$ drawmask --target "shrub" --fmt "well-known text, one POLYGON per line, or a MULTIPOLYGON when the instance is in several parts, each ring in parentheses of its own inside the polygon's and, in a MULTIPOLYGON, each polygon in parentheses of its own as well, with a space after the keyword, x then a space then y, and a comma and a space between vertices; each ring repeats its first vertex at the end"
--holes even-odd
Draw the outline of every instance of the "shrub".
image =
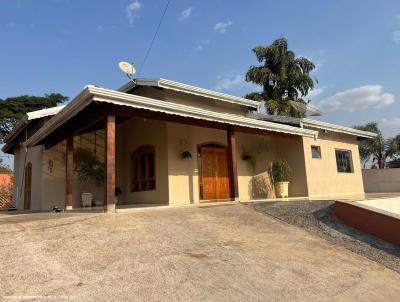
POLYGON ((292 171, 289 165, 286 161, 281 160, 277 160, 272 163, 271 172, 274 182, 287 182, 291 181, 292 177, 292 171))
POLYGON ((78 174, 79 180, 84 183, 87 182, 93 182, 96 186, 100 186, 104 183, 104 179, 105 173, 104 164, 94 161, 91 162, 81 161, 77 166, 75 170, 78 174))

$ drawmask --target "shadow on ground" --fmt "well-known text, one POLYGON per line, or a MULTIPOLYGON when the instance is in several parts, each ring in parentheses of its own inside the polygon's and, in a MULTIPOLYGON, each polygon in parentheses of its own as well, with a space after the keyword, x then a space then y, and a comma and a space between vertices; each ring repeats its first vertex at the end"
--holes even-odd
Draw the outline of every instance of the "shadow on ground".
POLYGON ((400 272, 400 247, 391 244, 373 236, 357 230, 343 223, 334 215, 333 211, 334 201, 299 201, 287 203, 289 202, 260 203, 252 205, 255 209, 288 223, 304 229, 319 236, 332 243, 342 246, 351 251, 366 257, 391 269, 400 272))

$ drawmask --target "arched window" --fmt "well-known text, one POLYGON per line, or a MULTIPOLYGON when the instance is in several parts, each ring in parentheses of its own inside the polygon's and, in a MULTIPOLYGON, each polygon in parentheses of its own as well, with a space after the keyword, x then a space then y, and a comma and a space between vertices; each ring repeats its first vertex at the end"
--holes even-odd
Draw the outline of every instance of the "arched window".
POLYGON ((155 173, 155 148, 152 146, 142 146, 137 149, 131 154, 131 192, 147 191, 151 190, 155 190, 156 186, 155 173))

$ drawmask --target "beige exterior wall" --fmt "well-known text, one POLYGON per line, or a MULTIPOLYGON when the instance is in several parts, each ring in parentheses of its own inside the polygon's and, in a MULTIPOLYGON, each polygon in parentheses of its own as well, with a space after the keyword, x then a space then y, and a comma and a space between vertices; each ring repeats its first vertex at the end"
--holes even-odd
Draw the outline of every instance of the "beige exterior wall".
POLYGON ((51 210, 53 206, 57 206, 64 209, 65 203, 65 152, 66 148, 65 143, 61 143, 43 152, 42 171, 42 189, 41 210, 51 210), (53 162, 52 167, 50 167, 50 162, 53 162))
MULTIPOLYGON (((41 173, 43 178, 42 187, 41 210, 51 210, 54 206, 65 207, 65 186, 66 182, 65 177, 66 143, 64 141, 48 149, 43 151, 42 169, 41 173), (52 167, 50 167, 50 162, 52 162, 52 167)), ((77 162, 87 159, 94 159, 102 163, 104 162, 104 130, 89 133, 74 137, 74 162, 76 167, 77 162)), ((73 207, 78 208, 82 207, 81 197, 82 193, 87 192, 92 193, 94 200, 104 201, 104 187, 98 186, 91 182, 83 183, 79 181, 78 173, 74 173, 73 188, 73 207)))
POLYGON ((169 200, 168 197, 168 158, 167 135, 167 123, 162 121, 148 120, 140 118, 133 118, 117 126, 116 133, 116 183, 121 189, 123 193, 118 199, 120 204, 148 203, 163 204, 167 204, 169 200), (131 153, 142 145, 151 145, 155 147, 156 173, 156 189, 151 191, 137 192, 131 192, 131 153))
POLYGON ((198 153, 197 148, 199 144, 210 143, 212 142, 227 145, 227 136, 226 131, 201 127, 178 124, 167 122, 168 144, 168 172, 169 194, 169 201, 171 205, 199 203, 199 196, 198 153), (192 158, 182 159, 180 156, 183 151, 190 151, 192 158))
MULTIPOLYGON (((138 118, 133 118, 117 126, 116 157, 116 185, 121 188, 123 193, 119 198, 119 204, 142 204, 146 203, 180 205, 195 204, 200 202, 198 155, 198 145, 208 143, 219 143, 227 146, 227 134, 225 130, 221 130, 138 118), (156 191, 130 192, 131 166, 131 153, 139 147, 145 145, 154 145, 156 152, 156 191), (180 155, 184 151, 189 151, 193 157, 183 160, 180 155)), ((306 176, 303 152, 302 141, 300 137, 281 138, 276 136, 263 136, 241 133, 236 133, 237 145, 237 160, 239 195, 241 201, 256 199, 274 198, 275 194, 269 173, 272 160, 283 159, 288 161, 294 171, 294 178, 290 185, 290 196, 307 196, 306 176), (250 161, 242 159, 244 154, 252 156, 254 160, 250 161)), ((49 210, 55 205, 61 207, 65 205, 65 142, 44 151, 42 166, 43 179, 42 188, 43 194, 42 205, 42 210, 49 210), (53 167, 50 173, 49 166, 50 159, 53 163, 53 167)), ((96 187, 92 184, 81 184, 75 172, 74 177, 74 207, 81 207, 81 195, 84 191, 93 193, 95 199, 103 200, 104 189, 96 187)), ((75 163, 84 153, 81 149, 94 153, 94 133, 88 133, 74 138, 74 151, 75 163)), ((97 159, 102 163, 104 158, 104 131, 97 131, 96 146, 97 159)))
MULTIPOLYGON (((214 129, 139 118, 132 118, 116 126, 116 184, 123 192, 119 199, 119 204, 149 203, 179 205, 198 203, 200 198, 199 185, 198 145, 208 143, 219 143, 227 146, 227 134, 225 130, 214 129), (152 191, 138 192, 131 192, 131 153, 142 145, 153 145, 156 151, 156 189, 152 191), (189 151, 193 157, 185 159, 180 158, 183 151, 189 151)), ((289 186, 289 197, 332 198, 363 196, 364 192, 362 180, 357 141, 355 137, 331 133, 321 134, 318 140, 294 136, 262 136, 237 132, 236 136, 239 200, 243 201, 257 199, 275 198, 275 194, 269 173, 272 160, 287 160, 295 175, 289 186), (338 173, 336 166, 335 149, 343 149, 352 151, 354 173, 338 173), (311 145, 321 146, 322 160, 311 158, 311 145), (244 155, 250 156, 252 160, 243 160, 244 155)), ((26 163, 32 162, 33 173, 32 178, 32 210, 49 210, 54 206, 64 207, 65 203, 65 141, 47 150, 40 146, 28 150, 26 163)), ((74 155, 75 163, 89 155, 102 163, 104 162, 104 131, 98 131, 74 137, 74 155)), ((17 198, 17 208, 23 208, 23 193, 22 178, 24 166, 25 152, 23 148, 17 148, 15 158, 15 183, 14 194, 17 198)), ((95 200, 104 201, 104 188, 89 183, 81 184, 75 172, 73 198, 75 207, 81 207, 81 193, 92 192, 95 200)))
POLYGON ((366 169, 362 170, 363 181, 366 194, 367 193, 381 193, 396 192, 400 192, 400 168, 396 168, 392 169, 370 169, 366 170, 366 169))
POLYGON ((286 160, 292 169, 293 171, 293 178, 289 185, 289 197, 307 197, 309 193, 307 174, 306 166, 305 161, 305 153, 303 150, 303 142, 302 137, 298 136, 292 136, 287 138, 279 137, 274 140, 277 145, 277 159, 286 160))
POLYGON ((337 134, 337 133, 321 133, 318 141, 311 138, 303 138, 304 146, 305 161, 307 172, 307 178, 310 199, 345 198, 364 198, 364 190, 361 171, 357 138, 353 136, 337 134), (351 150, 354 173, 343 173, 337 172, 335 149, 351 150), (311 153, 311 145, 321 146, 322 159, 313 159, 311 153))
POLYGON ((287 161, 293 171, 293 178, 289 185, 289 193, 290 197, 306 197, 308 193, 307 190, 306 173, 304 159, 303 147, 301 137, 296 137, 260 136, 241 133, 237 133, 237 150, 238 158, 237 167, 238 171, 239 199, 243 201, 255 199, 264 199, 275 198, 275 190, 269 173, 271 166, 273 160, 283 160, 287 161), (249 155, 254 159, 253 161, 243 160, 243 155, 249 155))
POLYGON ((42 180, 41 168, 42 166, 42 154, 43 146, 39 146, 28 148, 27 153, 24 147, 20 146, 15 149, 14 157, 15 163, 16 163, 14 167, 15 171, 14 184, 14 196, 15 204, 18 209, 24 209, 24 171, 27 164, 30 163, 32 164, 32 176, 31 199, 31 210, 41 210, 41 206, 40 202, 42 194, 41 188, 42 180))
MULTIPOLYGON (((242 133, 236 133, 237 145, 237 161, 239 200, 243 201, 257 199, 274 198, 275 194, 269 171, 272 161, 278 159, 287 160, 294 170, 294 177, 290 187, 290 196, 307 196, 306 172, 305 168, 302 141, 301 137, 284 138, 264 136, 242 133), (242 159, 244 154, 251 156, 255 160, 251 161, 242 159)), ((169 198, 170 204, 183 204, 198 203, 200 194, 199 189, 198 145, 213 142, 227 145, 227 134, 225 130, 221 130, 184 125, 173 123, 168 123, 168 170, 169 198), (180 154, 184 151, 189 151, 193 156, 189 159, 181 159, 180 154)))

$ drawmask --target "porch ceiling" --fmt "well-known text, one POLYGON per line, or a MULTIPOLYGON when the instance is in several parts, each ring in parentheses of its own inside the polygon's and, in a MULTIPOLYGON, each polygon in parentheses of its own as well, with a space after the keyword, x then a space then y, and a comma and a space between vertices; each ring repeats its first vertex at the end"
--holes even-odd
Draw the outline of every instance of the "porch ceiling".
POLYGON ((234 126, 238 131, 249 132, 258 132, 265 135, 292 135, 312 137, 317 137, 318 133, 317 131, 253 119, 248 117, 202 109, 196 107, 173 103, 92 86, 87 86, 81 93, 60 112, 52 118, 29 139, 26 144, 30 146, 63 140, 67 135, 78 134, 104 126, 104 118, 107 112, 113 112, 121 119, 136 116, 154 119, 167 120, 173 122, 183 123, 215 128, 225 129, 229 126, 234 126))

